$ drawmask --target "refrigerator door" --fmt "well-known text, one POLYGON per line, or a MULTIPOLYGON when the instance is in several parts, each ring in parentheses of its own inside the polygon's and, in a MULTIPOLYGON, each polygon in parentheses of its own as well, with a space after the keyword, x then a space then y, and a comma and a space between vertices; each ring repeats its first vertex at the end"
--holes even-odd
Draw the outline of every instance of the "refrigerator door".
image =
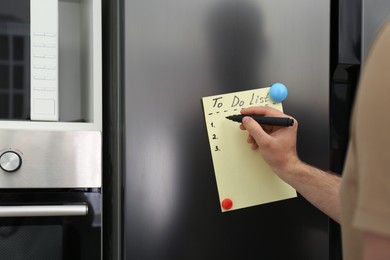
POLYGON ((124 225, 125 241, 124 249, 125 259, 160 259, 164 260, 179 259, 308 259, 323 260, 328 259, 328 218, 301 197, 221 214, 219 200, 201 103, 201 97, 268 86, 276 82, 285 83, 290 93, 284 104, 284 111, 299 120, 298 150, 302 159, 323 169, 328 168, 329 134, 328 116, 329 68, 329 46, 330 2, 305 0, 195 0, 191 1, 169 0, 133 0, 123 2, 124 31, 123 48, 125 99, 124 117, 125 141, 124 225))

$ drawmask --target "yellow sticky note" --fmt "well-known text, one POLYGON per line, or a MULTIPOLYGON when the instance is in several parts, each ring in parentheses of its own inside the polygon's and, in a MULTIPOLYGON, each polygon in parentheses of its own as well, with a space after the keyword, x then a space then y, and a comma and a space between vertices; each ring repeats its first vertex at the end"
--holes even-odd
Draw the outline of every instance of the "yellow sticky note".
POLYGON ((293 188, 278 177, 261 157, 260 153, 256 150, 252 150, 250 146, 246 141, 247 137, 247 132, 239 129, 239 123, 226 119, 226 116, 239 114, 242 108, 253 106, 269 106, 278 109, 282 111, 282 104, 273 102, 269 96, 269 88, 259 88, 257 89, 225 94, 206 97, 202 98, 204 113, 214 168, 222 212, 229 211, 281 200, 296 197, 296 192, 293 188), (232 204, 230 209, 224 209, 222 203, 232 204))

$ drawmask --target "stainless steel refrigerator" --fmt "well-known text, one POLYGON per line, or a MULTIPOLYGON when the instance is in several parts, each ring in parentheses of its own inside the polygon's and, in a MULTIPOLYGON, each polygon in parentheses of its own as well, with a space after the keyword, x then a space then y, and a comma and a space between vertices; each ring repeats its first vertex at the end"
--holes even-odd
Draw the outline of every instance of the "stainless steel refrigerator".
POLYGON ((110 121, 105 123, 105 146, 110 156, 105 164, 106 191, 112 194, 107 203, 115 210, 107 212, 103 226, 112 236, 106 239, 105 247, 119 259, 170 259, 321 259, 329 259, 329 219, 301 197, 262 205, 221 214, 216 183, 201 102, 201 97, 268 86, 276 82, 285 83, 290 93, 283 103, 285 112, 299 119, 298 151, 302 159, 325 170, 329 168, 329 150, 330 18, 330 1, 290 0, 269 0, 130 0, 103 5, 111 22, 106 29, 105 43, 111 47, 111 55, 106 52, 106 85, 121 87, 106 89, 106 114, 110 121))

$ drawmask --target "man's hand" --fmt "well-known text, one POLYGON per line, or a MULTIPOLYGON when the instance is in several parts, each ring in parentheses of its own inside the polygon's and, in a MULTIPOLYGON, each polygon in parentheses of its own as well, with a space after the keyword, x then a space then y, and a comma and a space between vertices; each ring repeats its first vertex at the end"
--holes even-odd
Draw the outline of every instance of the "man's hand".
MULTIPOLYGON (((340 177, 326 172, 309 165, 300 160, 297 154, 296 146, 298 122, 294 119, 294 125, 290 127, 280 127, 260 125, 250 117, 245 117, 240 128, 248 131, 249 135, 247 140, 253 149, 258 149, 263 158, 281 179, 288 183, 315 206, 340 224, 340 201, 339 197, 340 181, 340 177)), ((266 116, 286 117, 286 115, 278 110, 268 107, 251 107, 241 111, 242 115, 256 114, 266 116)))
MULTIPOLYGON (((245 117, 242 124, 240 125, 240 129, 249 131, 247 142, 251 145, 252 149, 258 149, 263 158, 282 179, 284 180, 289 169, 293 169, 299 160, 296 149, 296 142, 298 123, 294 118, 294 125, 290 127, 286 127, 263 125, 259 125, 256 121, 249 117, 245 117)), ((256 114, 265 116, 282 117, 291 117, 286 115, 280 111, 272 108, 262 106, 264 107, 250 107, 241 111, 242 115, 256 114)))

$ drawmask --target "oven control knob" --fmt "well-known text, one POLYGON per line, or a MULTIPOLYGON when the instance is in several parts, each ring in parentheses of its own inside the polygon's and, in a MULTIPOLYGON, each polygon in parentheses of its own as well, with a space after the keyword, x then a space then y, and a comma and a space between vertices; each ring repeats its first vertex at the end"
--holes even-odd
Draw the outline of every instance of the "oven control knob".
POLYGON ((22 163, 22 161, 20 155, 17 153, 12 151, 8 151, 3 153, 0 155, 0 166, 4 171, 11 172, 17 171, 20 167, 22 163))

